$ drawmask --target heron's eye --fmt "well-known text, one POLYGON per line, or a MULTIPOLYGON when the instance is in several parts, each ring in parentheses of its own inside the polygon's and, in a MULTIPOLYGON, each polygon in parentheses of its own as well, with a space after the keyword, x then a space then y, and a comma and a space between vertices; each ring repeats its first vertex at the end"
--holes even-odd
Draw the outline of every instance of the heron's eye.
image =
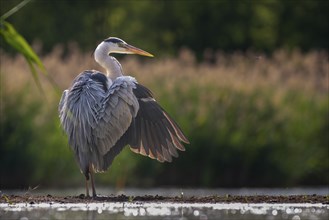
POLYGON ((120 47, 124 47, 124 44, 122 42, 118 42, 117 45, 120 47))

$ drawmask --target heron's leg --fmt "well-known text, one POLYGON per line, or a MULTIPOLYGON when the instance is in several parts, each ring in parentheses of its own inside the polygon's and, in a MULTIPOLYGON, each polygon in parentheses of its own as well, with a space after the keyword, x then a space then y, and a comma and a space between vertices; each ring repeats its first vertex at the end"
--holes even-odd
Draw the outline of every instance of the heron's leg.
POLYGON ((86 177, 85 187, 86 185, 86 197, 89 197, 89 191, 88 180, 86 177))
POLYGON ((91 181, 92 190, 93 198, 96 198, 97 196, 95 188, 94 179, 92 166, 90 164, 89 169, 91 181))
POLYGON ((95 186, 94 182, 93 173, 91 173, 91 180, 92 190, 93 198, 97 197, 96 190, 95 191, 95 186))

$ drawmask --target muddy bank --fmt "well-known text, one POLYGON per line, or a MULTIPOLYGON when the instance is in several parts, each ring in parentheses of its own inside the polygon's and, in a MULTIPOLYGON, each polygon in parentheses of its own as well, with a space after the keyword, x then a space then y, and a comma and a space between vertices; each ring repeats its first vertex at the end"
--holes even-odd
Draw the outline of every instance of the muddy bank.
POLYGON ((316 195, 302 195, 280 196, 266 196, 262 195, 252 196, 235 196, 231 195, 221 196, 213 196, 197 197, 193 196, 189 197, 181 196, 172 197, 147 195, 141 196, 128 196, 124 195, 114 196, 115 195, 107 196, 100 196, 96 198, 89 198, 82 194, 78 196, 68 196, 64 197, 60 196, 54 196, 49 194, 44 196, 32 195, 8 195, 2 194, 0 199, 0 203, 9 203, 7 204, 24 203, 34 204, 41 203, 71 203, 110 202, 168 202, 191 203, 316 203, 329 204, 329 195, 324 196, 316 195))

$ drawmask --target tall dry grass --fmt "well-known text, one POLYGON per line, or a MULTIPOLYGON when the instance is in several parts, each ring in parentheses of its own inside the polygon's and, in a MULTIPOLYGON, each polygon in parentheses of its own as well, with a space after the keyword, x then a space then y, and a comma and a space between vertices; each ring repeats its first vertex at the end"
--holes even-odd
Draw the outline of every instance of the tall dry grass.
MULTIPOLYGON (((161 86, 166 90, 171 90, 173 85, 179 84, 183 91, 191 84, 204 87, 214 86, 221 87, 227 87, 244 92, 250 92, 256 89, 274 87, 279 89, 298 90, 303 90, 308 93, 321 95, 327 93, 329 85, 328 78, 328 54, 324 52, 315 51, 307 53, 302 53, 298 50, 288 52, 284 50, 278 50, 270 57, 263 55, 250 53, 244 54, 238 52, 231 54, 226 54, 219 52, 215 55, 215 62, 209 62, 197 63, 193 53, 187 49, 182 49, 178 58, 138 58, 130 55, 125 57, 120 60, 122 64, 125 74, 135 76, 140 83, 152 85, 158 80, 166 80, 161 86)), ((101 67, 94 61, 92 52, 88 53, 81 53, 75 44, 72 44, 68 53, 64 57, 64 49, 60 46, 55 47, 53 51, 42 58, 43 62, 46 67, 49 74, 54 78, 57 85, 63 89, 68 87, 76 75, 81 72, 88 69, 97 69, 103 71, 101 67)), ((13 58, 1 52, 1 69, 3 84, 5 84, 7 89, 19 90, 24 83, 33 81, 28 73, 28 67, 21 55, 13 58)), ((43 84, 48 89, 48 82, 44 81, 43 84)))
MULTIPOLYGON (((178 58, 141 58, 134 56, 126 56, 120 60, 126 74, 136 77, 139 82, 152 90, 156 98, 179 123, 191 141, 185 153, 171 165, 160 165, 126 151, 115 162, 109 174, 98 177, 100 182, 105 183, 148 185, 175 184, 201 186, 273 186, 297 184, 322 184, 329 183, 329 178, 322 175, 329 170, 329 160, 326 156, 328 140, 328 92, 329 88, 328 53, 316 51, 304 54, 297 50, 292 51, 278 50, 271 56, 249 53, 243 54, 238 52, 233 54, 217 53, 212 61, 197 62, 193 54, 188 49, 182 49, 178 58), (140 172, 147 167, 148 173, 140 172), (297 165, 302 168, 296 170, 297 165)), ((73 158, 67 147, 66 140, 60 130, 57 115, 57 105, 61 94, 55 92, 50 83, 42 76, 43 95, 35 86, 26 63, 21 56, 13 57, 1 52, 1 110, 2 142, 7 150, 3 150, 1 157, 20 153, 14 138, 24 138, 32 134, 33 138, 26 144, 18 145, 27 148, 26 152, 31 157, 23 160, 32 164, 28 171, 33 171, 33 175, 15 179, 26 183, 43 181, 46 185, 67 184, 78 184, 81 179, 73 162, 73 158), (61 182, 57 178, 64 172, 73 177, 61 182), (22 123, 27 128, 16 132, 22 123), (14 122, 16 114, 21 116, 18 121, 14 122), (14 140, 8 141, 4 140, 9 136, 14 140), (39 163, 45 164, 40 168, 39 163)), ((64 57, 63 47, 58 46, 49 54, 44 56, 42 60, 50 75, 61 90, 67 89, 77 74, 87 69, 101 69, 94 61, 91 53, 82 53, 73 43, 69 51, 64 57)), ((21 175, 20 167, 10 170, 10 161, 1 160, 0 167, 6 167, 2 172, 21 175)), ((15 184, 15 181, 2 180, 2 185, 15 184)))

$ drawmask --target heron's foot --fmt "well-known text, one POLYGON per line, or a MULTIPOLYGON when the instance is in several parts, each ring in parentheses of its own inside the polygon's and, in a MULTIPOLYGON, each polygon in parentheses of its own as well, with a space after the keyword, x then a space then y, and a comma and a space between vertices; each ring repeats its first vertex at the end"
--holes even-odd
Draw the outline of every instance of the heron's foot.
POLYGON ((96 194, 92 196, 92 199, 95 200, 99 200, 101 197, 96 194))
POLYGON ((90 199, 91 198, 88 194, 86 195, 82 193, 81 195, 80 193, 79 197, 78 195, 79 199, 90 199))

